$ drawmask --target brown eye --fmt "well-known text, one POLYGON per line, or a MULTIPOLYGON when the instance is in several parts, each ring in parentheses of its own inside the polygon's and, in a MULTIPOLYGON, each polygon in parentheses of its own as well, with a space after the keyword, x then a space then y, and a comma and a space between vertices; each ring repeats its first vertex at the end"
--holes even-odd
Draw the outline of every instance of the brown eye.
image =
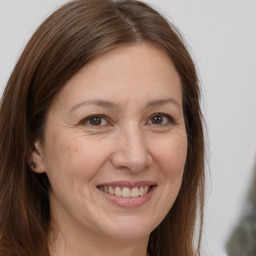
POLYGON ((156 114, 152 116, 149 121, 149 124, 158 125, 166 125, 170 123, 172 123, 172 119, 169 115, 163 114, 156 114))
POLYGON ((100 117, 99 117, 95 116, 97 117, 92 117, 88 120, 90 125, 96 126, 100 126, 102 122, 102 118, 100 117))
POLYGON ((158 115, 151 118, 152 125, 153 124, 162 124, 163 120, 163 117, 158 115))
POLYGON ((90 116, 85 119, 81 122, 82 125, 89 126, 101 127, 108 126, 109 124, 109 123, 105 117, 103 116, 97 115, 93 115, 95 116, 90 116))

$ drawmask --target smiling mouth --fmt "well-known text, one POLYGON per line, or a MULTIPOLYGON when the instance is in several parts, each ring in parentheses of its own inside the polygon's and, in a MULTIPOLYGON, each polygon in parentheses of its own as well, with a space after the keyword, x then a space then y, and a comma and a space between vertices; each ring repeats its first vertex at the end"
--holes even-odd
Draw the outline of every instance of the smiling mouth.
POLYGON ((103 185, 96 187, 100 190, 111 195, 113 195, 117 197, 130 198, 137 198, 145 196, 154 186, 153 185, 149 186, 150 185, 140 186, 136 186, 131 188, 127 187, 113 186, 103 185))

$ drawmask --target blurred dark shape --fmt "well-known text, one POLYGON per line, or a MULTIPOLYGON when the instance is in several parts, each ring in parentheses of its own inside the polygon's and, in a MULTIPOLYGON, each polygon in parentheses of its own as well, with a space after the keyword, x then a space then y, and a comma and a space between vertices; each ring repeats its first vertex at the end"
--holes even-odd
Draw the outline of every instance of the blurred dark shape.
POLYGON ((254 169, 254 176, 251 188, 250 188, 246 205, 244 210, 243 208, 243 215, 240 220, 237 226, 234 230, 229 239, 226 246, 227 251, 229 256, 256 256, 256 163, 254 169))

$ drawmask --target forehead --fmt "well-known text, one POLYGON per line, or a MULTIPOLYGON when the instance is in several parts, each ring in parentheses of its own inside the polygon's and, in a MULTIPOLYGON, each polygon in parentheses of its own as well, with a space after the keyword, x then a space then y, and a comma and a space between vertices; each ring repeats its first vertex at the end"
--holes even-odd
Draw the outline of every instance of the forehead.
POLYGON ((137 77, 143 77, 145 80, 145 75, 153 77, 153 76, 157 77, 164 79, 169 72, 173 79, 180 79, 171 59, 163 49, 151 43, 140 43, 124 45, 118 47, 108 52, 101 55, 90 62, 75 75, 77 79, 81 78, 86 76, 92 78, 99 77, 109 79, 114 78, 118 76, 122 76, 123 78, 128 77, 131 73, 137 77))
POLYGON ((180 78, 170 58, 164 50, 149 43, 136 43, 138 44, 124 45, 101 55, 90 62, 75 74, 67 83, 59 95, 57 101, 63 101, 67 104, 71 104, 79 100, 100 97, 106 98, 108 100, 113 100, 123 102, 127 99, 133 97, 133 99, 140 101, 146 100, 150 101, 153 96, 158 97, 162 97, 168 94, 176 97, 178 101, 182 101, 180 78))

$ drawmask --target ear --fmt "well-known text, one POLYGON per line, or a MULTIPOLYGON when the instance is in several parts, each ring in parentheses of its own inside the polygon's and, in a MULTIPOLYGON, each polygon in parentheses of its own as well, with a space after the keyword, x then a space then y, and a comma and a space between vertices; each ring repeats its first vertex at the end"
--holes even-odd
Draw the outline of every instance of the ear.
POLYGON ((37 173, 43 173, 45 172, 45 168, 43 158, 43 150, 41 142, 38 140, 36 140, 35 143, 33 143, 29 151, 28 158, 28 164, 31 170, 37 173))

